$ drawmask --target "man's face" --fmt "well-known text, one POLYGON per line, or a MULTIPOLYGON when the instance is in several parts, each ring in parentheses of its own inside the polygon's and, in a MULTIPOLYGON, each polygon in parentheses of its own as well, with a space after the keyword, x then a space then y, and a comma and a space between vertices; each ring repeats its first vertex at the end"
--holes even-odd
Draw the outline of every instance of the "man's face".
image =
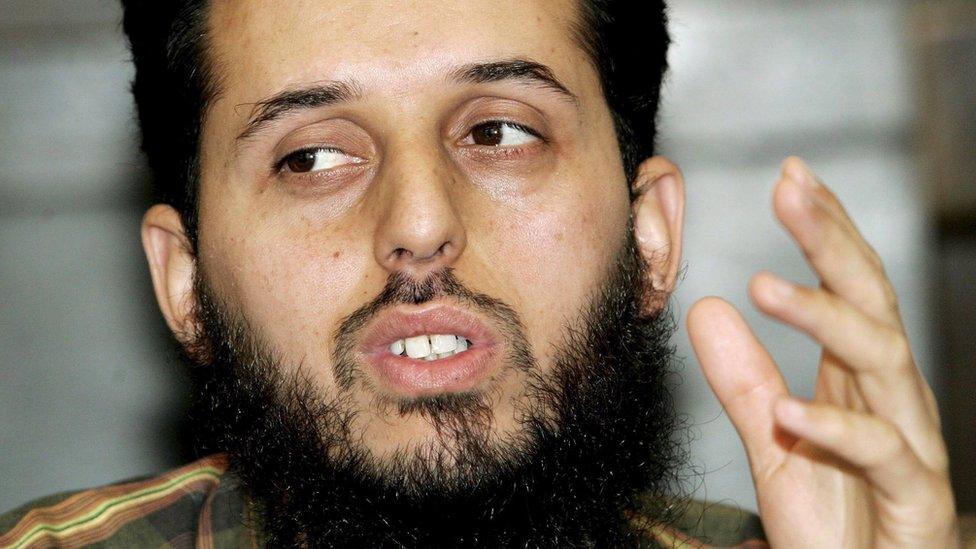
MULTIPOLYGON (((379 461, 434 444, 438 425, 409 406, 447 395, 478 395, 490 404, 492 434, 500 439, 515 436, 530 393, 530 373, 511 365, 520 350, 504 322, 464 300, 443 296, 417 304, 401 303, 372 312, 351 329, 350 316, 378 298, 393 275, 417 283, 450 270, 463 288, 507 306, 522 323, 517 329, 539 377, 553 369, 556 351, 606 278, 627 234, 630 202, 612 121, 595 70, 572 33, 576 7, 572 0, 544 0, 517 2, 423 1, 398 2, 298 0, 282 3, 237 0, 212 3, 210 39, 220 93, 204 120, 197 260, 211 289, 231 313, 246 318, 251 329, 286 368, 303 370, 321 394, 342 393, 364 447, 379 461), (471 342, 468 350, 436 361, 393 356, 400 340, 419 335, 457 335, 471 342), (288 92, 292 100, 261 109, 263 102, 288 92), (544 65, 563 89, 543 78, 547 71, 521 61, 544 65), (248 126, 261 113, 273 114, 263 124, 248 126)), ((414 339, 407 349, 415 354, 422 343, 414 339)))

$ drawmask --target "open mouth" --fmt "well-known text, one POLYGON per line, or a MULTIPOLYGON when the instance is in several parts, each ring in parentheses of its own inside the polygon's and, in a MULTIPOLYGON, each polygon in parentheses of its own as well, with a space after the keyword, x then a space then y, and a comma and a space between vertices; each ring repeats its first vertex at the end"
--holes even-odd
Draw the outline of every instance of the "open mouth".
POLYGON ((392 354, 419 360, 434 361, 450 357, 467 351, 471 344, 470 340, 462 336, 451 334, 439 334, 435 335, 422 335, 398 340, 391 344, 389 349, 392 354))
POLYGON ((501 339, 490 325, 465 309, 442 303, 429 303, 422 306, 400 306, 383 313, 365 330, 359 349, 359 353, 383 387, 399 395, 408 397, 473 390, 483 383, 498 369, 500 362, 499 343, 501 339))

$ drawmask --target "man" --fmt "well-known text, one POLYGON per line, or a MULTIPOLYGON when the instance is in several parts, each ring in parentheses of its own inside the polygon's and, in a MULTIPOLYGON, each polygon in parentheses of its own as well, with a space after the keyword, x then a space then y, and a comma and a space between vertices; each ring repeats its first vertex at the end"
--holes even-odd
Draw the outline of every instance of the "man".
MULTIPOLYGON (((680 490, 681 449, 670 395, 672 325, 666 306, 680 267, 684 183, 677 165, 653 153, 654 121, 668 42, 662 1, 552 0, 501 2, 185 0, 181 2, 126 2, 125 23, 137 69, 133 89, 161 203, 148 210, 141 230, 160 309, 196 370, 194 417, 207 458, 165 476, 52 498, 15 511, 0 521, 0 546, 156 545, 413 546, 666 546, 697 538, 716 543, 747 543, 763 535, 744 517, 685 501, 680 490)), ((790 158, 775 191, 774 209, 820 276, 821 288, 802 288, 764 272, 751 283, 750 293, 762 311, 811 335, 824 345, 814 403, 793 400, 769 357, 734 310, 716 297, 702 300, 688 313, 688 328, 705 375, 736 426, 749 454, 766 539, 775 547, 943 547, 955 544, 954 510, 934 400, 912 360, 891 288, 877 259, 836 200, 800 159, 790 158)))

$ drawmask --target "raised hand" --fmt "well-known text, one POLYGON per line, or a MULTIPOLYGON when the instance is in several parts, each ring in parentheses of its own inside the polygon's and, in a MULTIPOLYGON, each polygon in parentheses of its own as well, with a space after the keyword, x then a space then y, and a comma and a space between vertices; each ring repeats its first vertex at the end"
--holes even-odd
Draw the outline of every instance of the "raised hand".
POLYGON ((823 345, 813 400, 808 402, 791 397, 778 368, 736 310, 718 297, 702 299, 689 311, 687 323, 691 341, 706 377, 744 442, 757 492, 760 515, 772 547, 872 547, 937 548, 958 546, 953 497, 949 482, 947 455, 933 393, 916 367, 902 323, 894 291, 874 250, 868 245, 839 202, 799 158, 785 160, 782 176, 773 194, 776 215, 795 240, 822 281, 820 287, 801 287, 764 272, 753 277, 749 293, 761 311, 806 333, 823 345))

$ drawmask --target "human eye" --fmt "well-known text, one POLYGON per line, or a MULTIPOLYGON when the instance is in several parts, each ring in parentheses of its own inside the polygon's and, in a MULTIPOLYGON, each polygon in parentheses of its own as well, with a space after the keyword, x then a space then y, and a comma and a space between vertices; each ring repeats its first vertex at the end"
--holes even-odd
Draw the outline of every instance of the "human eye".
POLYGON ((298 174, 324 171, 345 165, 362 163, 362 159, 346 154, 342 150, 331 147, 308 147, 290 153, 278 160, 275 166, 275 171, 279 173, 286 170, 298 174))
POLYGON ((493 147, 517 147, 532 144, 542 140, 541 135, 531 128, 517 123, 505 121, 490 121, 475 126, 465 139, 465 144, 493 147))

